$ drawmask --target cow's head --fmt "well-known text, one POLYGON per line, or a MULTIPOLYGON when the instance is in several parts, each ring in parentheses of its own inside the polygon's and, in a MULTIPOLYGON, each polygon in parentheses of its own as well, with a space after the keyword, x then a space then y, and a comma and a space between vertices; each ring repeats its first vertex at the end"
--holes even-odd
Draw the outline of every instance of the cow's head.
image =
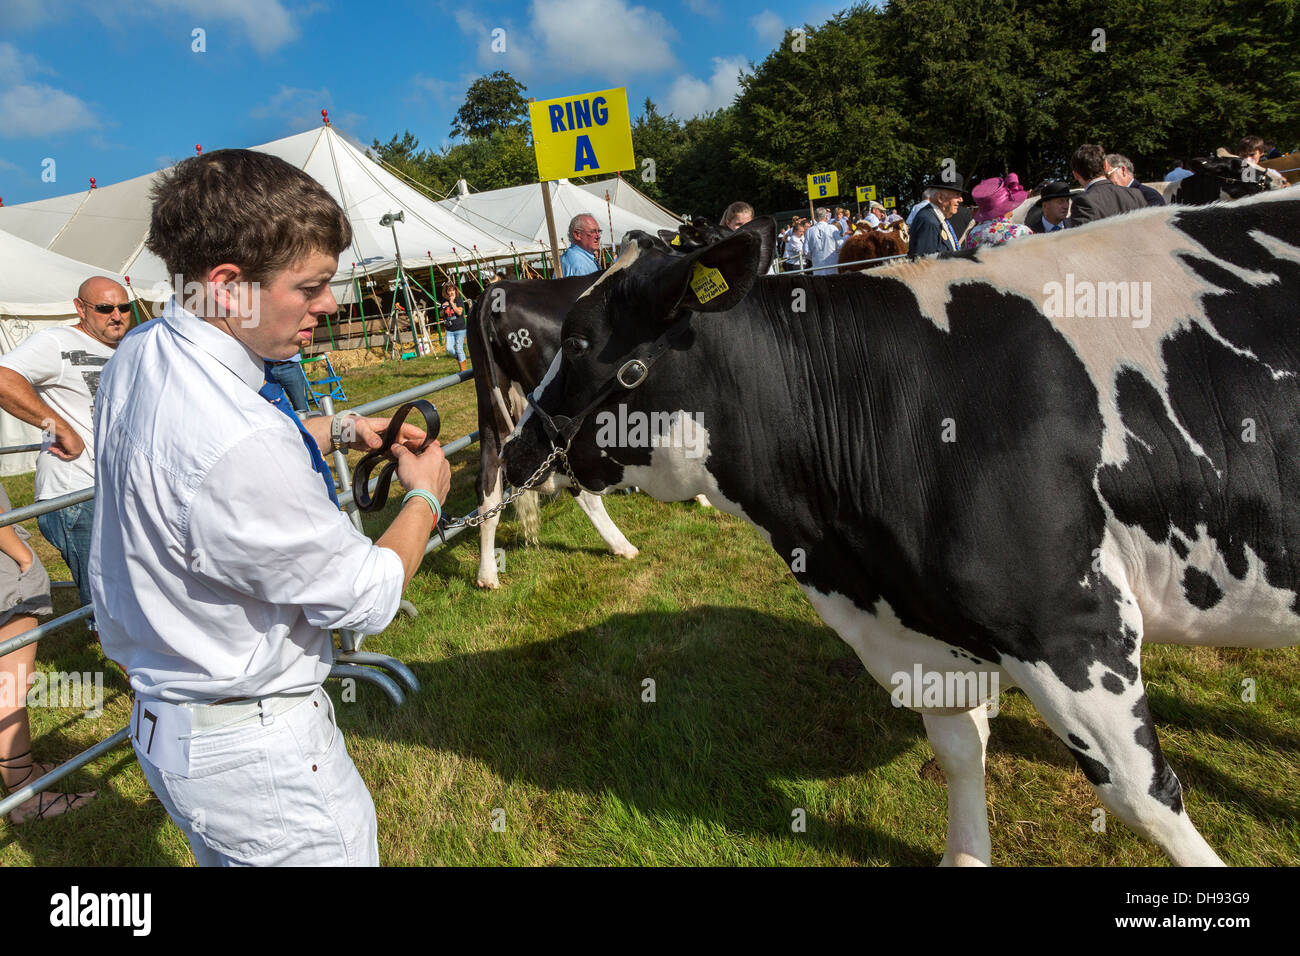
MULTIPOLYGON (((667 248, 660 238, 633 232, 620 258, 568 311, 561 333, 561 348, 530 400, 531 404, 503 451, 507 479, 517 487, 526 482, 556 447, 566 447, 569 465, 581 486, 596 492, 623 483, 625 466, 658 464, 657 452, 700 453, 687 446, 698 420, 684 421, 695 410, 682 407, 684 387, 692 378, 680 357, 689 351, 696 336, 691 325, 736 307, 768 266, 775 240, 775 221, 767 217, 757 219, 713 242, 685 253, 667 248)), ((563 474, 559 460, 551 468, 563 474)))

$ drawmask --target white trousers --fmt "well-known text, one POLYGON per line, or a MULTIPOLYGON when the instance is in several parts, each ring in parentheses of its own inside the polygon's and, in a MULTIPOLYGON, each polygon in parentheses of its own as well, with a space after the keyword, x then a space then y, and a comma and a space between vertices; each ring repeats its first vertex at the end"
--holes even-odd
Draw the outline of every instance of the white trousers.
MULTIPOLYGON (((207 731, 196 728, 190 747, 190 777, 184 777, 157 768, 137 750, 137 757, 150 785, 177 826, 185 833, 200 866, 379 866, 376 815, 369 791, 348 755, 328 694, 321 687, 288 710, 275 715, 269 724, 256 714, 224 728, 207 731)), ((203 709, 210 713, 222 710, 218 705, 203 709)))

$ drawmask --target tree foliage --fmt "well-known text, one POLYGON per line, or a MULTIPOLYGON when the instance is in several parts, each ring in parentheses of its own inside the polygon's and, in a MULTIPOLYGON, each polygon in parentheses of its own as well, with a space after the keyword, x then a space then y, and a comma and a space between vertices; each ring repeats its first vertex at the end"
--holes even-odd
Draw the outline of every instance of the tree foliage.
POLYGON ((458 111, 451 128, 451 136, 471 139, 488 137, 497 132, 527 129, 527 102, 524 95, 526 88, 507 72, 499 70, 475 80, 467 90, 466 99, 458 111))
MULTIPOLYGON (((855 6, 818 26, 806 25, 802 51, 790 34, 744 77, 734 105, 685 121, 663 113, 647 98, 631 130, 638 169, 623 174, 654 199, 677 211, 717 217, 729 202, 742 198, 763 211, 805 206, 807 173, 837 170, 843 204, 853 199, 853 186, 872 183, 906 203, 948 158, 967 179, 1014 171, 1027 183, 1068 176, 1068 157, 1080 143, 1094 142, 1133 158, 1140 178, 1157 179, 1180 159, 1209 153, 1252 132, 1288 151, 1300 142, 1300 2, 1295 0, 1044 0, 1030 5, 1020 0, 893 0, 880 6, 855 6), (654 179, 645 179, 647 157, 654 160, 654 179)), ((479 189, 537 181, 524 123, 526 104, 502 93, 519 85, 506 73, 495 73, 472 85, 456 127, 495 122, 486 133, 443 154, 420 153, 411 133, 376 148, 389 162, 446 192, 461 174, 479 189), (493 113, 480 85, 509 103, 493 113)))

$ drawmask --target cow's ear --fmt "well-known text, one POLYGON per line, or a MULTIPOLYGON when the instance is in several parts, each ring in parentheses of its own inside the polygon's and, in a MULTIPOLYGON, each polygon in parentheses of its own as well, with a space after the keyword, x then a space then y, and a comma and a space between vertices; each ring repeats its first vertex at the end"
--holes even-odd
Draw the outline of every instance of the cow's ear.
POLYGON ((751 232, 757 234, 762 242, 760 260, 757 271, 758 274, 766 273, 770 267, 775 250, 777 230, 775 217, 766 216, 754 219, 740 227, 740 231, 751 232))
POLYGON ((760 273, 759 265, 763 255, 763 244, 759 231, 741 230, 692 254, 679 265, 676 277, 682 286, 678 306, 700 312, 714 312, 725 311, 735 306, 748 292, 760 273))

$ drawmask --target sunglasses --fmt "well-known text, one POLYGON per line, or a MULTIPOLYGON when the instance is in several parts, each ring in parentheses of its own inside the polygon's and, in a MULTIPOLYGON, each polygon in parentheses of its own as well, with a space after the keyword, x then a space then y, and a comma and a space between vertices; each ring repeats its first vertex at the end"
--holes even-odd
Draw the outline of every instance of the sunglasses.
POLYGON ((110 315, 117 311, 124 315, 129 315, 133 311, 129 303, 120 305, 106 304, 96 304, 84 303, 98 313, 105 315, 110 315))

